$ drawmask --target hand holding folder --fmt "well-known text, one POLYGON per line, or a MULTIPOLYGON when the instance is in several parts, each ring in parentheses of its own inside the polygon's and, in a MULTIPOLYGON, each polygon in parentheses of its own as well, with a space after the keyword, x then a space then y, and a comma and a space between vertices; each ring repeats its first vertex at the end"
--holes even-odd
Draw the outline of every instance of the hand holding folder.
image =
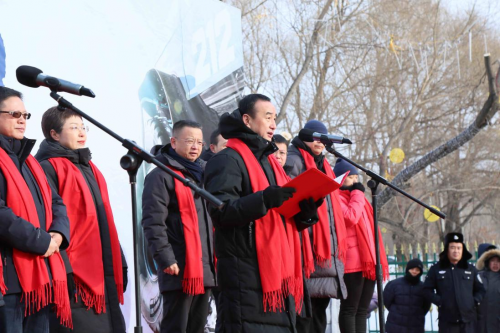
POLYGON ((348 176, 349 172, 347 172, 333 180, 317 169, 309 169, 286 184, 282 187, 292 187, 296 189, 296 192, 291 199, 287 200, 280 207, 276 208, 277 212, 287 218, 291 217, 300 212, 299 202, 305 199, 309 199, 311 197, 316 201, 322 198, 341 187, 346 177, 348 176))

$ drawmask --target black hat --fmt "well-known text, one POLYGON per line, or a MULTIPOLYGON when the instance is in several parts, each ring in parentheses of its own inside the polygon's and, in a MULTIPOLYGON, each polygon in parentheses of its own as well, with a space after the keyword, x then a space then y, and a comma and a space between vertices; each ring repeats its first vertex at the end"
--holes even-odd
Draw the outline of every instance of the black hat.
POLYGON ((464 244, 464 239, 463 234, 459 233, 451 232, 453 233, 449 233, 445 236, 444 245, 445 243, 444 250, 444 251, 440 253, 440 258, 442 261, 445 257, 447 261, 449 244, 452 243, 461 243, 463 246, 463 251, 462 258, 459 262, 465 262, 465 266, 466 266, 466 262, 472 258, 472 255, 468 250, 465 243, 464 244))
POLYGON ((349 175, 357 175, 359 174, 357 168, 355 167, 351 164, 340 158, 338 158, 334 167, 334 173, 337 177, 338 176, 342 175, 348 171, 350 171, 349 175))
POLYGON ((404 278, 411 284, 418 284, 423 273, 423 264, 421 260, 417 258, 415 258, 410 260, 407 264, 404 278), (420 273, 416 276, 412 276, 409 270, 413 268, 418 268, 420 269, 420 273))
POLYGON ((413 268, 419 268, 423 273, 423 264, 421 260, 417 258, 416 258, 409 260, 406 267, 406 271, 408 271, 413 268))
POLYGON ((459 233, 448 233, 445 237, 445 246, 449 246, 447 245, 452 242, 460 243, 464 244, 463 238, 463 234, 459 233))

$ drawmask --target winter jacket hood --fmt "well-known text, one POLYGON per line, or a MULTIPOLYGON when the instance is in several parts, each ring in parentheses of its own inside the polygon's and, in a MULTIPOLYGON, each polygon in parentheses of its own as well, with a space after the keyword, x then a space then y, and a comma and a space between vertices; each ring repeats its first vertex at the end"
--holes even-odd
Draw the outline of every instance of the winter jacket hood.
POLYGON ((485 252, 490 250, 492 249, 496 249, 498 248, 494 245, 489 243, 481 243, 483 244, 479 244, 477 252, 477 259, 479 259, 485 252))
POLYGON ((226 139, 231 139, 233 138, 242 140, 250 149, 255 156, 259 159, 264 154, 268 155, 278 150, 277 146, 275 145, 273 141, 268 141, 253 131, 244 124, 239 110, 236 110, 231 113, 226 113, 220 117, 219 129, 222 136, 226 139))
POLYGON ((52 158, 61 157, 66 158, 73 163, 80 164, 89 165, 89 161, 91 160, 92 156, 89 148, 75 149, 77 150, 70 149, 63 146, 57 142, 53 142, 46 140, 43 140, 37 153, 35 156, 38 161, 46 160, 52 158))
POLYGON ((500 258, 500 250, 498 249, 493 249, 483 253, 483 255, 479 258, 477 262, 476 267, 478 270, 489 270, 488 265, 489 264, 489 260, 493 258, 493 257, 497 257, 500 258))

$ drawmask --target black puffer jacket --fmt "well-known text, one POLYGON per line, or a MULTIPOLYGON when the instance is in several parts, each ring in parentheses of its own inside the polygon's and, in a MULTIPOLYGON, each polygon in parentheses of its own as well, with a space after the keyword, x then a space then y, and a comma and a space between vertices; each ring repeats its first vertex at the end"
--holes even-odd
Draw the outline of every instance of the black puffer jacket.
MULTIPOLYGON (((116 333, 126 331, 124 318, 120 308, 113 267, 111 244, 108 223, 100 189, 89 163, 91 159, 91 154, 88 148, 73 150, 64 147, 56 142, 51 142, 44 140, 41 144, 36 156, 45 172, 48 180, 54 191, 59 192, 59 178, 54 168, 48 159, 53 158, 66 158, 76 166, 81 173, 88 186, 94 202, 98 218, 98 223, 101 241, 102 257, 102 263, 104 272, 105 294, 106 313, 110 319, 112 331, 116 333)), ((77 302, 72 301, 71 304, 73 320, 75 324, 74 330, 69 330, 61 325, 57 325, 57 329, 51 325, 52 332, 69 332, 76 333, 89 331, 100 332, 97 328, 101 326, 100 319, 94 311, 87 311, 87 307, 81 301, 77 302)), ((127 286, 127 264, 122 252, 121 254, 124 283, 125 290, 127 286)), ((61 255, 65 263, 67 273, 73 272, 68 256, 65 251, 61 251, 61 255)), ((70 298, 75 293, 70 292, 70 298)), ((67 279, 72 279, 71 274, 67 279)))
POLYGON ((485 288, 486 293, 480 305, 479 311, 478 326, 477 333, 496 333, 500 331, 500 272, 494 272, 489 269, 488 264, 489 260, 494 257, 500 258, 500 250, 494 249, 485 252, 479 259, 477 263, 477 267, 480 271, 479 274, 485 288))
MULTIPOLYGON (((320 267, 315 261, 315 270, 309 279, 306 280, 307 285, 311 298, 336 298, 338 299, 347 297, 347 289, 344 282, 344 265, 341 260, 334 255, 337 251, 337 235, 336 235, 334 218, 330 196, 328 195, 325 199, 327 203, 327 207, 330 225, 330 239, 332 258, 332 263, 331 267, 320 267)), ((326 157, 322 154, 318 156, 313 155, 310 149, 296 136, 288 149, 288 155, 286 165, 289 176, 293 178, 306 171, 305 162, 298 148, 303 149, 311 154, 315 159, 316 164, 321 172, 326 172, 323 169, 323 159, 326 157)), ((311 244, 313 244, 313 227, 309 228, 309 234, 311 238, 311 244)))
POLYGON ((425 324, 425 314, 430 310, 431 303, 425 299, 422 292, 423 288, 423 284, 420 280, 415 283, 410 282, 405 276, 391 281, 386 285, 383 293, 385 306, 389 311, 386 326, 386 333, 423 333, 425 324))
MULTIPOLYGON (((161 292, 177 290, 182 290, 182 279, 184 274, 186 250, 183 225, 181 219, 177 197, 175 191, 174 179, 163 170, 156 168, 145 177, 142 199, 142 222, 145 238, 147 239, 150 252, 159 267, 159 284, 161 292), (170 275, 162 272, 175 263, 178 265, 180 270, 179 275, 170 275)), ((216 287, 213 248, 213 226, 207 211, 205 200, 195 194, 194 199, 198 220, 202 251, 204 287, 216 287)), ((195 182, 195 179, 184 166, 167 154, 170 144, 163 147, 159 146, 153 147, 152 152, 160 162, 181 172, 186 177, 195 182)), ((204 166, 205 162, 199 159, 198 162, 204 166)))
MULTIPOLYGON (((222 322, 222 332, 229 333, 238 332, 253 333, 268 332, 287 333, 295 331, 295 312, 292 297, 287 298, 286 311, 278 312, 264 312, 261 281, 256 252, 254 221, 268 214, 264 204, 262 191, 253 192, 246 166, 241 156, 234 149, 228 148, 214 155, 207 164, 205 175, 205 186, 207 190, 225 203, 224 208, 220 211, 211 206, 209 210, 216 229, 215 234, 215 246, 218 263, 217 268, 220 292, 218 309, 222 322)), ((225 139, 240 138, 250 149, 261 165, 271 186, 276 184, 275 177, 267 158, 276 149, 275 145, 259 136, 244 125, 238 110, 230 114, 226 114, 221 117, 219 127, 225 139)))
POLYGON ((429 270, 424 283, 424 294, 427 300, 435 304, 439 307, 439 322, 457 323, 461 321, 467 323, 475 321, 476 317, 477 305, 481 302, 485 292, 484 287, 481 281, 478 277, 477 269, 466 261, 472 257, 464 245, 463 258, 455 265, 451 264, 447 256, 447 246, 441 254, 439 262, 432 266, 429 270))

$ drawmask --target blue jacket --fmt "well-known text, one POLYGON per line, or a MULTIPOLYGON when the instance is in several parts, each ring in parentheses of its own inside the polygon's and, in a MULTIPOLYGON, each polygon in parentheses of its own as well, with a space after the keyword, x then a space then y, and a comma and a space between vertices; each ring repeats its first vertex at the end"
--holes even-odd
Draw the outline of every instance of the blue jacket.
POLYGON ((386 333, 424 333, 425 317, 426 313, 429 311, 431 303, 424 298, 423 293, 423 283, 419 281, 417 284, 412 284, 405 278, 403 277, 389 282, 386 286, 383 293, 385 306, 389 311, 386 326, 386 333))

